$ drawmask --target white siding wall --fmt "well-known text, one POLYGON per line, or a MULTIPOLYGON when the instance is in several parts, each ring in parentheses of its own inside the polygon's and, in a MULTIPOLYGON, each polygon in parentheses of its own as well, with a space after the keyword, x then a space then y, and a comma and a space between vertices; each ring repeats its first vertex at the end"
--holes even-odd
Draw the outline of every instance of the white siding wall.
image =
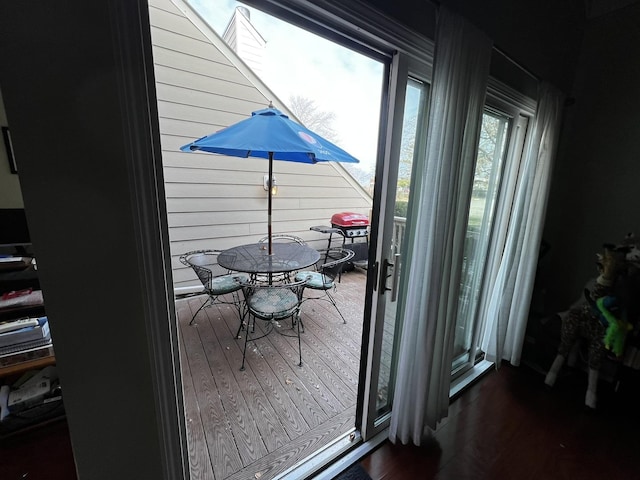
MULTIPOLYGON (((197 285, 192 270, 183 268, 178 259, 181 254, 191 250, 211 248, 223 249, 240 244, 255 242, 267 232, 267 195, 262 186, 267 167, 267 160, 234 158, 203 153, 181 153, 178 147, 249 116, 252 111, 266 107, 270 100, 262 93, 269 90, 263 86, 256 87, 257 78, 251 80, 230 61, 235 57, 218 36, 213 39, 221 44, 216 46, 169 0, 151 0, 150 13, 157 90, 174 282, 175 287, 197 285)), ((279 190, 273 202, 273 233, 293 233, 306 239, 319 248, 324 245, 324 237, 308 229, 314 225, 328 225, 332 214, 341 211, 352 211, 368 214, 372 201, 340 165, 331 163, 312 165, 275 161, 274 170, 279 190)), ((285 109, 276 98, 271 97, 278 108, 285 109)))

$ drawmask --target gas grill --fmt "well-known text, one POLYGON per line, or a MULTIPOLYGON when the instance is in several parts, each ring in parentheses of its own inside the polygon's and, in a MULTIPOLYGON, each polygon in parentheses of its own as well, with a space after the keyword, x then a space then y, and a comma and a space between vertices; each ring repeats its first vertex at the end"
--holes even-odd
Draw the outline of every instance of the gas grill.
POLYGON ((347 265, 351 267, 344 270, 347 271, 353 269, 353 265, 367 269, 368 249, 369 219, 366 215, 350 212, 342 212, 332 215, 331 220, 332 226, 313 226, 309 229, 315 231, 328 235, 328 241, 327 248, 331 248, 334 234, 339 235, 342 239, 341 246, 352 250, 355 254, 351 261, 347 265))
POLYGON ((368 249, 369 221, 367 216, 362 214, 350 212, 343 212, 332 215, 331 220, 332 227, 324 226, 314 226, 309 229, 329 235, 327 248, 331 247, 334 233, 342 237, 342 246, 354 251, 355 254, 345 270, 351 270, 354 265, 367 269, 368 249), (346 241, 350 238, 350 242, 346 241))
POLYGON ((350 212, 343 212, 332 215, 331 220, 332 227, 339 230, 342 235, 346 238, 368 237, 369 220, 367 216, 362 214, 350 212))

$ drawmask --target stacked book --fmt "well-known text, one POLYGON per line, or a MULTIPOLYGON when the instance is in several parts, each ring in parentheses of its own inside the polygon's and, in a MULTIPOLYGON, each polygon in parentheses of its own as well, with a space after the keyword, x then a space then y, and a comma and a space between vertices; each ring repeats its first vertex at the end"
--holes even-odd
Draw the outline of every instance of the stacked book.
POLYGON ((49 345, 51 341, 50 331, 47 316, 36 318, 29 318, 10 320, 0 323, 0 356, 23 351, 42 346, 49 345))
POLYGON ((32 264, 33 258, 29 257, 18 256, 8 255, 0 255, 0 271, 7 270, 19 270, 27 268, 28 266, 32 264))

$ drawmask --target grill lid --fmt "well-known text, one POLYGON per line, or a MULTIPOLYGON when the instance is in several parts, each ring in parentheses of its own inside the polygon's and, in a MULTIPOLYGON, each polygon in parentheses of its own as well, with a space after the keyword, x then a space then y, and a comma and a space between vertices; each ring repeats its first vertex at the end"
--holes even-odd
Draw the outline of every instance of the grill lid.
POLYGON ((343 212, 332 215, 331 220, 332 225, 345 228, 352 227, 369 226, 369 220, 367 216, 359 213, 349 212, 343 212))

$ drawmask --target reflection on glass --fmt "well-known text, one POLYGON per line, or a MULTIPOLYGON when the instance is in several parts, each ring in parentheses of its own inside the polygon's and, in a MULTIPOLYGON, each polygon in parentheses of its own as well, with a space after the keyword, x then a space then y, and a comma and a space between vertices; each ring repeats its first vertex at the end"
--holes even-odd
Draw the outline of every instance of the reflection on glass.
POLYGON ((476 165, 465 240, 460 292, 454 344, 453 371, 462 366, 469 365, 472 360, 470 356, 474 334, 475 319, 477 314, 478 301, 484 273, 497 196, 502 170, 509 122, 508 118, 488 113, 484 113, 476 165))
MULTIPOLYGON (((399 159, 399 167, 395 201, 392 255, 397 253, 401 254, 406 223, 407 208, 410 192, 411 176, 416 149, 420 136, 425 133, 423 128, 417 127, 424 122, 427 86, 420 82, 409 79, 407 86, 406 93, 401 144, 399 159)), ((386 303, 379 375, 376 406, 379 416, 390 410, 394 376, 394 351, 397 328, 396 320, 397 308, 397 302, 393 302, 389 299, 386 303)))

